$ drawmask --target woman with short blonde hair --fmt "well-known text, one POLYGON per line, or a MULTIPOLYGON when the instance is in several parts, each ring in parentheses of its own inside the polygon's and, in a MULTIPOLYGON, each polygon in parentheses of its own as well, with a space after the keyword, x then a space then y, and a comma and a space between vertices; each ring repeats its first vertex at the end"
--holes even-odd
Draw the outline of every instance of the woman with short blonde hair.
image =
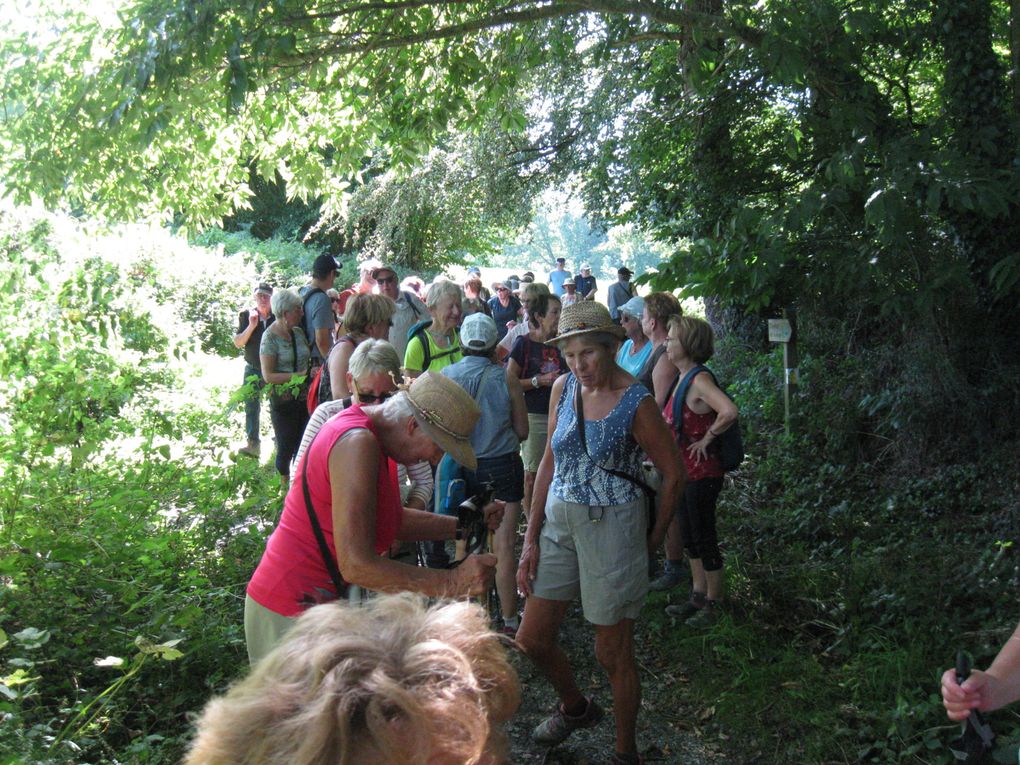
POLYGON ((429 288, 425 303, 431 318, 431 324, 421 328, 410 337, 405 351, 404 366, 408 376, 414 377, 426 371, 438 371, 462 359, 457 327, 461 321, 463 292, 458 284, 448 281, 437 281, 429 288))
POLYGON ((394 301, 384 295, 370 294, 356 294, 347 303, 344 318, 345 335, 337 339, 328 356, 320 387, 319 402, 349 398, 352 393, 348 386, 346 374, 351 356, 357 346, 363 341, 369 338, 383 340, 387 339, 392 317, 396 308, 394 301))

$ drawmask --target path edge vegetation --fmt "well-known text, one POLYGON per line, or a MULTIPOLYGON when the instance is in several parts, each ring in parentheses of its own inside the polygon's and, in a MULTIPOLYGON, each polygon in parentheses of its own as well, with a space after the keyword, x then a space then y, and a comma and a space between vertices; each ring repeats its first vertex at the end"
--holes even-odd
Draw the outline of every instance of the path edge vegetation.
MULTIPOLYGON (((9 330, 0 339, 6 429, 0 429, 3 523, 0 533, 0 740, 5 762, 175 762, 188 738, 190 714, 245 669, 240 613, 242 591, 281 502, 270 469, 228 456, 239 431, 239 413, 230 414, 233 380, 195 400, 187 385, 189 362, 203 352, 195 341, 217 306, 187 298, 236 279, 239 299, 265 254, 193 250, 208 269, 182 285, 168 280, 190 248, 167 234, 127 248, 124 236, 55 216, 6 211, 0 224, 5 286, 0 306, 9 330), (37 331, 43 315, 59 317, 55 330, 37 331)), ((1017 617, 1009 605, 1018 585, 1016 443, 1004 441, 965 460, 909 450, 911 431, 889 439, 859 425, 867 418, 874 359, 829 356, 827 338, 809 329, 803 336, 802 384, 794 436, 781 432, 780 355, 727 338, 714 365, 741 408, 750 458, 725 491, 720 513, 733 608, 712 631, 692 633, 661 614, 668 597, 652 595, 640 625, 658 680, 676 689, 676 724, 706 738, 725 760, 742 762, 949 763, 944 743, 952 735, 935 696, 937 676, 958 648, 968 648, 981 664, 989 660, 1017 617)), ((992 716, 1002 733, 1019 732, 1013 712, 992 716)))

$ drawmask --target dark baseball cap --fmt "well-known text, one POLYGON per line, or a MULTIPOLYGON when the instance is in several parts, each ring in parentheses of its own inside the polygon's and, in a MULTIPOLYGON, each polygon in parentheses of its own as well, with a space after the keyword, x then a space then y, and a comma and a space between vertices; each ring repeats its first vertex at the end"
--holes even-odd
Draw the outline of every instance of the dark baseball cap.
POLYGON ((316 257, 311 270, 313 274, 327 274, 330 272, 339 270, 339 266, 333 256, 325 254, 316 257))

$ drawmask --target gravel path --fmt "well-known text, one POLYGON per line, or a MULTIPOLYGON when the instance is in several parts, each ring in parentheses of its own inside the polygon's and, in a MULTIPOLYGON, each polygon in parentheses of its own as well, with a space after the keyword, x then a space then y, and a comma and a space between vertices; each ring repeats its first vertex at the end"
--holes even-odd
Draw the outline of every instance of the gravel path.
MULTIPOLYGON (((607 714, 605 719, 593 729, 576 731, 565 743, 551 749, 538 746, 531 741, 531 732, 555 707, 557 700, 549 684, 523 655, 515 654, 514 663, 519 672, 523 691, 522 706, 507 727, 511 742, 511 762, 517 765, 604 765, 612 754, 614 741, 611 713, 612 699, 607 677, 595 659, 593 630, 583 619, 578 603, 568 611, 560 638, 572 662, 575 673, 583 690, 594 695, 607 714)), ((639 619, 637 623, 636 644, 642 684, 643 699, 638 721, 638 742, 647 762, 680 763, 687 765, 727 765, 711 745, 697 736, 698 724, 696 711, 687 708, 680 689, 685 680, 680 668, 663 666, 654 649, 655 636, 649 633, 649 626, 639 619)))

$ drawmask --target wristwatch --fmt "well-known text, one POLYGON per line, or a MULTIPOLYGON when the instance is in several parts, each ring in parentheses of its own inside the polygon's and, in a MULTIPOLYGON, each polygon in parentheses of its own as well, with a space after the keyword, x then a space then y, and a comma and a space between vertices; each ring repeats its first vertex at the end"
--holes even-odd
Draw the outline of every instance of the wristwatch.
POLYGON ((539 379, 537 375, 531 378, 531 382, 534 389, 536 389, 541 386, 539 386, 539 379))

